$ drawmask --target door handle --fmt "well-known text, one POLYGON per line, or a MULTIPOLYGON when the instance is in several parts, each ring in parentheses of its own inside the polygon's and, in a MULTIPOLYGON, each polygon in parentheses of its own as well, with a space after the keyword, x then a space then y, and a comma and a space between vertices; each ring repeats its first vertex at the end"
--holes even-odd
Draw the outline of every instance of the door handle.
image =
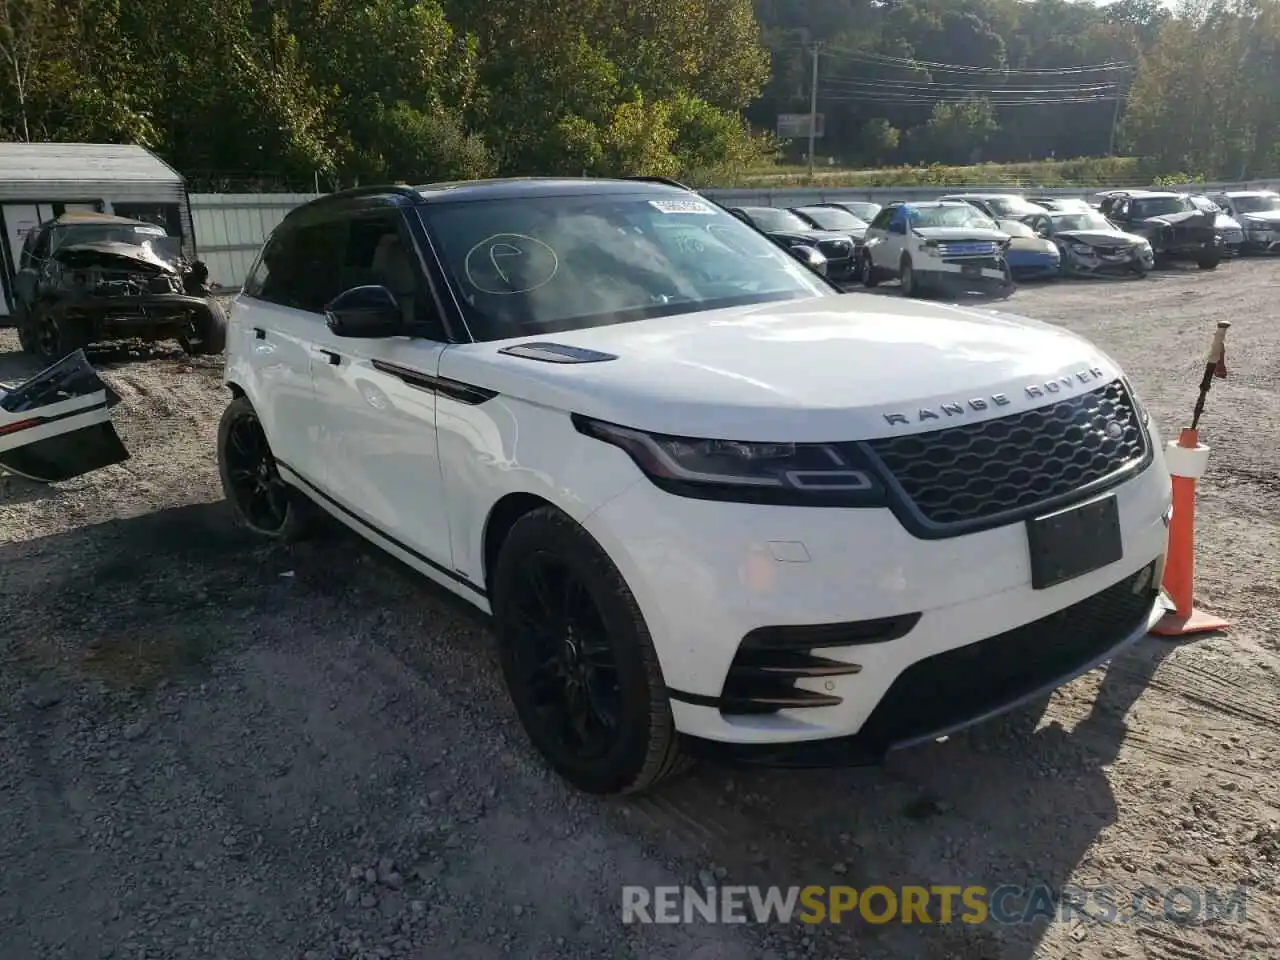
POLYGON ((335 366, 340 365, 341 361, 341 356, 334 352, 324 349, 318 349, 317 351, 318 355, 324 358, 330 366, 335 366))

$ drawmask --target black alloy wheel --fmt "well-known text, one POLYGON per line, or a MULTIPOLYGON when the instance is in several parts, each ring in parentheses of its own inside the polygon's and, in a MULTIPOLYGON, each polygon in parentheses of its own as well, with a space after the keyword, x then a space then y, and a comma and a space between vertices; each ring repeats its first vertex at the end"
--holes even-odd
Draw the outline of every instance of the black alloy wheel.
POLYGON ((573 786, 594 794, 621 794, 639 792, 686 767, 653 641, 633 595, 608 554, 579 523, 549 504, 521 516, 506 535, 489 579, 500 660, 505 683, 526 734, 551 767, 573 786))
POLYGON ((303 522, 298 495, 282 479, 257 413, 246 398, 237 398, 228 405, 219 426, 218 450, 219 470, 225 495, 233 507, 240 522, 258 535, 283 540, 294 539, 302 532, 303 522))
POLYGON ((526 639, 513 653, 514 680, 526 688, 544 738, 554 752, 590 763, 604 757, 616 742, 620 724, 621 707, 617 665, 602 616, 588 590, 569 565, 551 553, 539 550, 527 559, 523 572, 508 597, 509 612, 526 639))

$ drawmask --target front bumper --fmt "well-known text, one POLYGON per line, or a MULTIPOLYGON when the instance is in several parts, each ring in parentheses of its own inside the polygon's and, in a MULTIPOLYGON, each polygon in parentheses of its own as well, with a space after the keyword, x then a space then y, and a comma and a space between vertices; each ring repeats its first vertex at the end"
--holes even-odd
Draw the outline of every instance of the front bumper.
POLYGON ((1162 578, 1171 483, 1159 454, 1148 468, 1114 489, 1122 524, 1123 560, 1048 589, 1033 590, 1027 534, 1022 523, 940 540, 917 540, 888 509, 820 509, 734 504, 678 498, 640 481, 585 522, 624 575, 647 622, 670 691, 676 727, 688 736, 738 745, 781 744, 865 735, 863 746, 882 751, 972 724, 1080 674, 1144 631, 1153 612, 1154 594, 1125 622, 1083 621, 1079 638, 1061 625, 1038 636, 1038 622, 1101 595, 1147 570, 1154 585, 1162 578), (897 638, 818 650, 824 659, 858 667, 856 672, 795 680, 795 688, 827 702, 754 715, 721 711, 721 697, 745 636, 763 628, 814 627, 906 616, 912 625, 897 638), (962 668, 975 671, 968 684, 982 696, 957 700, 947 715, 932 715, 927 691, 962 668), (979 681, 994 670, 1042 652, 1045 642, 1060 649, 1033 673, 988 690, 979 681))
POLYGON ((1154 267, 1155 257, 1152 249, 1135 246, 1115 253, 1100 253, 1095 250, 1089 253, 1085 253, 1070 249, 1066 253, 1066 269, 1068 273, 1089 275, 1134 273, 1149 270, 1154 267))
POLYGON ((1246 231, 1243 246, 1243 250, 1263 252, 1273 252, 1280 247, 1280 228, 1272 230, 1251 229, 1246 231))

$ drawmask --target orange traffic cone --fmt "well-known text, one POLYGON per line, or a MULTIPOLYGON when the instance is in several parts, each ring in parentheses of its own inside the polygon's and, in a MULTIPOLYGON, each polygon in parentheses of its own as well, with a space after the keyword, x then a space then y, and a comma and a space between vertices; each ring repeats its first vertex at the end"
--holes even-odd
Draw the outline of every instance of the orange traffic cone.
POLYGON ((1173 506, 1169 530, 1169 544, 1163 586, 1175 605, 1175 610, 1166 614, 1150 632, 1156 635, 1170 637, 1217 631, 1229 626, 1230 622, 1195 608, 1194 599, 1196 481, 1202 477, 1207 466, 1210 448, 1200 443, 1196 428, 1182 429, 1178 442, 1166 445, 1165 458, 1172 476, 1173 506))

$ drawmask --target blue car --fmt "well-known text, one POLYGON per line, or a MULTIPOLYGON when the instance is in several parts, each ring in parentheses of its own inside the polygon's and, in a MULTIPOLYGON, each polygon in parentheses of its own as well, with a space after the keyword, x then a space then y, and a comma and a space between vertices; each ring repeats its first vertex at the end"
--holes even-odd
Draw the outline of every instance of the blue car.
POLYGON ((1044 279, 1055 279, 1061 275, 1061 255, 1057 246, 1050 240, 1039 236, 1023 222, 1002 219, 997 221, 997 227, 1011 238, 1005 257, 1013 278, 1018 281, 1044 279))

